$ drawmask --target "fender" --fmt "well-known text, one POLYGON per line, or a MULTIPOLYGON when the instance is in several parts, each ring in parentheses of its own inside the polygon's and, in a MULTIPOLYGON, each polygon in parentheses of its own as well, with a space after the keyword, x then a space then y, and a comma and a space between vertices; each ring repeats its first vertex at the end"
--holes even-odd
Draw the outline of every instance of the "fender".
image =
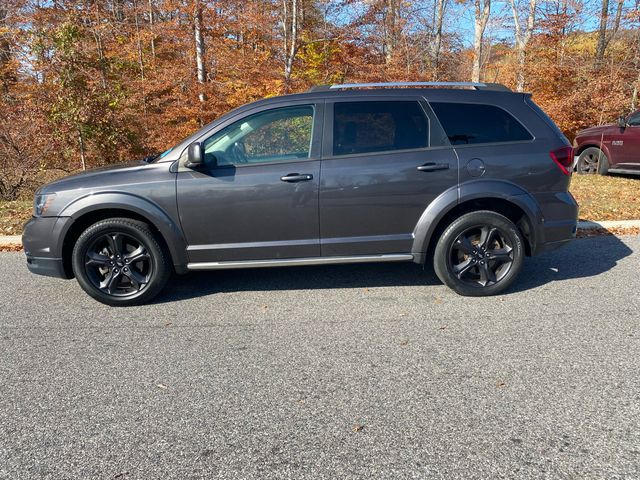
POLYGON ((58 235, 57 238, 64 238, 75 221, 84 215, 91 212, 112 209, 131 211, 147 219, 160 233, 163 237, 171 255, 173 263, 178 273, 185 271, 187 261, 186 250, 187 244, 181 229, 160 206, 148 199, 126 192, 111 192, 107 191, 90 194, 80 198, 67 205, 59 214, 60 217, 71 217, 73 221, 58 222, 54 228, 54 235, 58 235))
POLYGON ((592 148, 591 147, 600 149, 605 155, 607 157, 610 167, 614 163, 611 152, 608 146, 604 142, 603 140, 597 143, 595 142, 587 142, 579 147, 578 155, 588 148, 592 148))
POLYGON ((525 213, 531 225, 531 242, 534 246, 541 236, 540 227, 543 221, 542 211, 536 200, 527 192, 520 187, 510 182, 497 180, 473 180, 451 188, 439 195, 425 210, 421 216, 413 232, 414 238, 412 249, 412 253, 419 262, 424 261, 432 237, 439 223, 448 213, 461 204, 476 199, 489 200, 493 198, 508 201, 522 209, 525 213))

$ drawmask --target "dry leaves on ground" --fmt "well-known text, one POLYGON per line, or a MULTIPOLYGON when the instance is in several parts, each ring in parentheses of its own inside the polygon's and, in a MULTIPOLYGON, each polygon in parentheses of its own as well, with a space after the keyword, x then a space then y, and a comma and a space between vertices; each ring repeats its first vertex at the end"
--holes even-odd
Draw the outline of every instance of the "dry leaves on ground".
POLYGON ((17 252, 22 251, 23 247, 19 244, 9 244, 7 245, 0 245, 0 252, 17 252))
POLYGON ((31 218, 32 212, 32 202, 28 201, 10 201, 8 202, 0 202, 0 235, 21 235, 24 224, 31 218))
POLYGON ((631 220, 640 219, 640 175, 634 177, 587 175, 574 175, 571 182, 570 190, 580 206, 579 216, 581 220, 601 221, 612 220, 631 220))

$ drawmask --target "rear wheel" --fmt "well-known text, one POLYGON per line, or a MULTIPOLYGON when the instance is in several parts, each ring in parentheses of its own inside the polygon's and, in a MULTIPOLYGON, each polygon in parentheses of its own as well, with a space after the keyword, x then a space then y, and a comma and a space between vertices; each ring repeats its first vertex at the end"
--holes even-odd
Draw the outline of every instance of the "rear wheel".
POLYGON ((476 211, 464 215, 454 221, 447 227, 438 241, 434 253, 434 269, 440 280, 460 295, 471 296, 480 296, 493 295, 501 292, 510 286, 516 278, 522 266, 525 254, 522 236, 514 223, 504 216, 492 211, 476 211))
POLYGON ((170 276, 171 270, 167 255, 147 224, 139 221, 125 218, 113 218, 101 221, 87 228, 78 239, 72 253, 72 264, 74 273, 83 290, 98 301, 113 306, 124 306, 141 304, 155 297, 162 289, 170 276))
POLYGON ((595 174, 606 175, 609 168, 609 163, 607 158, 603 151, 596 147, 589 147, 582 152, 579 156, 576 168, 577 174, 595 174))

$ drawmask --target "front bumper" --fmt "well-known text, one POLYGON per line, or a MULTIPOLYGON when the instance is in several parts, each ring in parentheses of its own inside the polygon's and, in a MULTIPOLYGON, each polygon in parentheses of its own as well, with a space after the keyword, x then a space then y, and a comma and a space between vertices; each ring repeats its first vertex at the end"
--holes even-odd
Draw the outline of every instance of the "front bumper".
POLYGON ((30 272, 40 275, 61 278, 68 278, 68 276, 65 272, 62 258, 55 258, 35 257, 27 255, 27 266, 30 272))
POLYGON ((70 217, 34 217, 25 224, 22 238, 22 242, 27 260, 28 269, 33 273, 48 276, 62 278, 71 278, 65 270, 62 255, 62 234, 63 228, 70 217))

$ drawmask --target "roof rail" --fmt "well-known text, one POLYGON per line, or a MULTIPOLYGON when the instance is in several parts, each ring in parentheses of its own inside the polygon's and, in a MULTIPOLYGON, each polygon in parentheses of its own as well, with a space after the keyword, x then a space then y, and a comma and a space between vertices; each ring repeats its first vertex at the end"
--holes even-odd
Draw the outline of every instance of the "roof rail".
POLYGON ((379 83, 358 83, 325 85, 320 85, 312 87, 308 92, 326 91, 330 90, 345 89, 370 88, 383 88, 406 87, 434 87, 457 88, 466 88, 470 87, 479 90, 507 91, 511 91, 509 88, 501 84, 495 83, 467 82, 381 82, 379 83))

